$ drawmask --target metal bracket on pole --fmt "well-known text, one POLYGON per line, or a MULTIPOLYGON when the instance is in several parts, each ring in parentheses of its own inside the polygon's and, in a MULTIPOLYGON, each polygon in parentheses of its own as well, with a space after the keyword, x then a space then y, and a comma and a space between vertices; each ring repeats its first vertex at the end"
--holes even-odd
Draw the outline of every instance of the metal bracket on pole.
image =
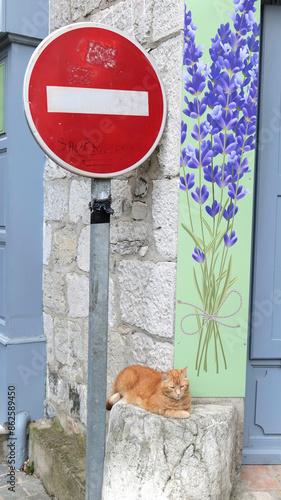
POLYGON ((108 314, 109 253, 110 217, 113 211, 110 205, 111 199, 110 193, 111 183, 110 179, 91 179, 91 201, 89 205, 91 212, 90 241, 89 312, 88 381, 87 422, 86 482, 86 500, 102 500, 103 471, 105 452, 106 400, 107 358, 108 314))
POLYGON ((109 223, 110 221, 110 217, 114 212, 114 211, 111 207, 111 197, 110 195, 107 199, 103 199, 99 200, 98 199, 94 199, 89 203, 89 207, 91 212, 91 224, 105 223, 109 223))

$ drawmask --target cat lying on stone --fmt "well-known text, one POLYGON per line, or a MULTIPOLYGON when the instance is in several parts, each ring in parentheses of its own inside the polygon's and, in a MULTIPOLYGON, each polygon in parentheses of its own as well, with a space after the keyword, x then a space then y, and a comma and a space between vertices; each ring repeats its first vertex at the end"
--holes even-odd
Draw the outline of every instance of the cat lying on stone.
POLYGON ((117 376, 115 380, 111 391, 106 402, 106 409, 111 410, 112 406, 121 398, 128 403, 135 405, 147 411, 168 417, 179 418, 188 418, 191 413, 191 396, 189 390, 189 382, 186 376, 187 367, 180 370, 175 369, 164 372, 159 372, 151 368, 139 365, 132 365, 122 370, 117 376))

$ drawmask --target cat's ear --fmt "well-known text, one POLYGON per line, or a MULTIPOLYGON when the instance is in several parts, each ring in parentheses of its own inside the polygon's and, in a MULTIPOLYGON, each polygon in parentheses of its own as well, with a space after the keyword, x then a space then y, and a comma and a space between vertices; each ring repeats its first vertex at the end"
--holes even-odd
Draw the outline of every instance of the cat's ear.
POLYGON ((182 375, 185 377, 186 377, 187 368, 189 368, 187 366, 181 370, 182 375))
POLYGON ((169 377, 168 373, 161 371, 162 380, 165 381, 166 381, 170 378, 169 377))

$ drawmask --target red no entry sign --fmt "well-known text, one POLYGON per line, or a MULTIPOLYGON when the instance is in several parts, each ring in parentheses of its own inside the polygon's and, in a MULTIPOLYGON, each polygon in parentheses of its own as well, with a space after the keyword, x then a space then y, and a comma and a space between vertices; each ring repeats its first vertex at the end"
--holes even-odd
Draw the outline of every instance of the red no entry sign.
POLYGON ((102 25, 97 26, 90 23, 78 23, 59 29, 47 37, 36 49, 27 68, 24 85, 24 107, 27 120, 34 137, 46 154, 61 166, 75 173, 93 177, 111 177, 135 168, 149 157, 156 146, 162 134, 166 116, 166 104, 163 86, 155 66, 141 46, 128 36, 115 29, 102 25))

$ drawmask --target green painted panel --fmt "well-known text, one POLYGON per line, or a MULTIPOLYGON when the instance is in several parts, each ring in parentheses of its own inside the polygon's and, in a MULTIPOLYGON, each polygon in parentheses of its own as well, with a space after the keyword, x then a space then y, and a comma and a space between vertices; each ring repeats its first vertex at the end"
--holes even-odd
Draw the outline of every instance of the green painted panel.
POLYGON ((254 166, 259 46, 259 22, 260 0, 228 0, 211 2, 207 0, 187 0, 186 4, 185 23, 183 96, 180 199, 179 206, 179 229, 175 350, 175 367, 189 366, 188 372, 193 396, 239 397, 244 396, 249 308, 249 302, 254 166))
POLYGON ((4 133, 5 131, 5 63, 1 63, 3 64, 0 64, 0 134, 4 133))

